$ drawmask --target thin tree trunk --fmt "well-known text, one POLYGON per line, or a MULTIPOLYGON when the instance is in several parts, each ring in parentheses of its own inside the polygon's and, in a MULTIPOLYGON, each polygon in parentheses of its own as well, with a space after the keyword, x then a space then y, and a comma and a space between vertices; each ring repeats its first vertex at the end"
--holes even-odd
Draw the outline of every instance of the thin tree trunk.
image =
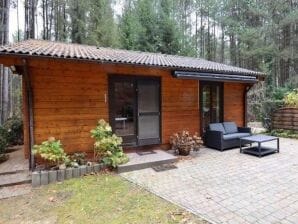
MULTIPOLYGON (((7 118, 9 98, 8 87, 9 83, 8 82, 8 69, 6 68, 2 65, 0 65, 0 69, 1 87, 0 92, 1 90, 1 99, 0 120, 0 124, 2 124, 6 119, 7 118)), ((0 40, 0 44, 3 45, 8 43, 9 35, 9 14, 10 0, 2 0, 0 4, 1 14, 0 13, 1 17, 0 19, 1 23, 0 25, 1 31, 0 40)))
POLYGON ((196 54, 196 58, 198 55, 198 13, 197 6, 197 2, 196 0, 196 5, 195 20, 195 40, 196 54))
POLYGON ((224 25, 222 21, 221 26, 221 43, 220 58, 220 62, 223 63, 224 63, 225 57, 225 51, 224 53, 225 49, 225 39, 224 28, 225 30, 224 25))
POLYGON ((200 35, 201 33, 200 38, 200 57, 203 58, 204 58, 204 32, 203 17, 204 19, 203 14, 203 7, 202 0, 200 0, 200 9, 201 7, 200 12, 200 35))

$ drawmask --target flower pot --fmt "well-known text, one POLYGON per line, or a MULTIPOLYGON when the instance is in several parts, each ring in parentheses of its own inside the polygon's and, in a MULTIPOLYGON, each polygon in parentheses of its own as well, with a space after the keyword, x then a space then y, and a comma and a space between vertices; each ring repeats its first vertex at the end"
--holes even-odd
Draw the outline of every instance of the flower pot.
POLYGON ((185 156, 189 155, 192 148, 192 145, 190 144, 180 144, 178 147, 178 151, 179 155, 181 155, 185 156))

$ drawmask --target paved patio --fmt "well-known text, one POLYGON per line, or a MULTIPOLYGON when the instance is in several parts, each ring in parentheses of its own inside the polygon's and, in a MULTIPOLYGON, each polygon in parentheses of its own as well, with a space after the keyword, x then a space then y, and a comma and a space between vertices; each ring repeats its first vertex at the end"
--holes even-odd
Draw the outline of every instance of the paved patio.
MULTIPOLYGON (((284 139, 280 139, 281 152, 278 154, 274 154, 261 158, 239 153, 239 149, 232 150, 221 152, 207 148, 203 148, 194 159, 181 161, 177 163, 178 169, 174 169, 161 172, 156 172, 151 168, 120 174, 125 178, 143 187, 165 199, 183 207, 192 212, 205 218, 209 221, 215 223, 269 223, 298 224, 298 140, 284 139)), ((275 142, 265 144, 275 146, 275 142)))
POLYGON ((15 146, 8 149, 12 151, 9 154, 8 152, 9 158, 10 159, 2 163, 0 163, 0 174, 4 174, 13 173, 20 171, 24 171, 29 170, 29 166, 28 159, 25 159, 24 157, 23 146, 15 146))

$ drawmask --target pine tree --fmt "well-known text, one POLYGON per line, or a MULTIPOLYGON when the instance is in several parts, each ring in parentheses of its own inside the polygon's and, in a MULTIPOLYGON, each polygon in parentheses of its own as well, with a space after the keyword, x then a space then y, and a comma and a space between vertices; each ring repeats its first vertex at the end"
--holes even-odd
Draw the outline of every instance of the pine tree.
POLYGON ((86 42, 86 38, 87 28, 86 24, 87 20, 87 10, 88 4, 86 4, 86 1, 74 0, 69 0, 69 7, 68 12, 70 19, 71 40, 73 43, 77 43, 81 44, 86 42))
POLYGON ((120 38, 120 43, 122 48, 130 50, 136 50, 140 49, 139 40, 139 32, 140 34, 142 28, 137 17, 136 11, 134 8, 134 1, 130 0, 131 1, 127 1, 124 7, 124 9, 123 14, 120 20, 119 28, 120 38))
POLYGON ((158 24, 160 36, 160 44, 157 50, 158 52, 170 54, 179 54, 181 50, 181 46, 179 40, 181 37, 179 32, 178 25, 174 19, 173 18, 172 14, 173 14, 171 6, 173 1, 169 0, 161 0, 160 3, 159 17, 158 24))
POLYGON ((117 27, 115 23, 114 15, 111 4, 111 0, 89 0, 89 14, 88 18, 87 23, 88 24, 86 41, 88 44, 97 45, 105 47, 114 47, 118 46, 118 40, 119 42, 117 31, 117 27))

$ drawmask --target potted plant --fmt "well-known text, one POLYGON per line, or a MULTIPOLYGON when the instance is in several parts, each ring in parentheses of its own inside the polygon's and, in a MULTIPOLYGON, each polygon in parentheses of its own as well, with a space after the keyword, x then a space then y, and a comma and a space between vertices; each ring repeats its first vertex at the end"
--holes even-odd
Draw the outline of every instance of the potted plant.
POLYGON ((170 138, 170 144, 172 145, 172 149, 174 149, 176 154, 186 156, 190 154, 190 151, 198 151, 203 142, 202 143, 201 137, 198 136, 196 132, 194 135, 191 135, 189 131, 185 131, 184 129, 184 131, 177 133, 173 134, 170 138))

